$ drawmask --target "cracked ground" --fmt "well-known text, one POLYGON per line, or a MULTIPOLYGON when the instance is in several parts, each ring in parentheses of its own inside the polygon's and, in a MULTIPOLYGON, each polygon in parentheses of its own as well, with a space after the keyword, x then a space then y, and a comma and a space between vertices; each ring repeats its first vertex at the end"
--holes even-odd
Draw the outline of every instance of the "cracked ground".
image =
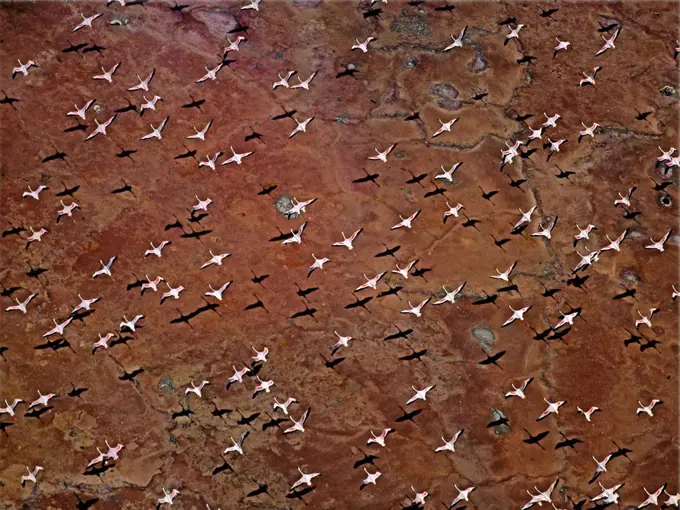
POLYGON ((38 391, 58 394, 45 414, 31 418, 22 404, 0 434, 0 508, 74 508, 79 500, 97 500, 93 508, 151 508, 164 490, 179 489, 176 508, 271 509, 390 509, 409 504, 414 489, 429 492, 426 508, 449 504, 461 487, 476 486, 468 505, 481 509, 519 508, 529 500, 525 490, 544 489, 560 478, 552 499, 558 509, 600 493, 599 485, 588 483, 598 461, 621 445, 633 453, 613 459, 598 480, 606 487, 622 482, 621 505, 637 505, 666 481, 668 493, 678 493, 678 319, 670 285, 677 285, 679 238, 675 229, 662 253, 644 248, 677 224, 677 174, 657 165, 658 150, 678 146, 677 2, 559 3, 552 17, 540 17, 539 4, 457 3, 451 12, 390 1, 377 18, 362 16, 369 6, 343 2, 263 0, 259 12, 241 10, 239 3, 195 2, 179 13, 168 3, 105 7, 99 3, 15 2, 0 5, 2 71, 0 89, 20 102, 0 105, 2 226, 45 227, 49 233, 25 249, 26 232, 0 239, 0 278, 5 287, 21 287, 2 306, 36 292, 26 314, 1 312, 0 399, 34 401, 38 391), (499 169, 500 152, 545 122, 544 114, 562 116, 543 136, 569 140, 548 162, 543 147, 499 169), (54 322, 67 319, 79 296, 101 298, 90 315, 70 324, 63 334, 71 349, 35 349, 54 322), (271 351, 258 376, 276 382, 270 393, 252 397, 254 376, 226 390, 227 379, 265 345, 271 351), (296 397, 289 411, 295 419, 311 407, 304 433, 261 428, 275 414, 271 402, 296 397), (91 352, 96 339, 138 313, 146 316, 129 342, 91 352), (586 248, 599 249, 627 229, 621 252, 609 251, 579 276, 588 280, 575 287, 572 272, 586 248), (199 168, 195 159, 174 157, 194 148, 202 160, 228 148, 255 153, 238 165, 199 168), (248 28, 240 47, 214 81, 194 82, 217 63, 237 21, 248 28), (163 98, 154 111, 120 113, 105 135, 83 143, 87 133, 130 101, 137 106, 156 93, 163 98), (186 288, 177 301, 126 286, 148 275, 186 288), (85 469, 106 441, 125 444, 119 460, 97 475, 85 469), (454 304, 424 307, 421 319, 399 313, 403 309, 465 283, 454 304), (572 308, 583 310, 563 338, 534 340, 572 308), (362 452, 375 454, 381 478, 360 493, 362 452), (292 499, 287 489, 300 476, 296 468, 320 473, 311 492, 292 499), (422 410, 412 421, 395 422, 414 390, 435 384, 427 399, 407 407, 422 410), (96 97, 85 131, 63 131, 76 123, 64 114, 96 97), (291 199, 317 199, 301 217, 287 219, 274 205, 291 199), (248 429, 243 454, 224 457, 232 469, 212 475, 226 446, 248 429), (303 79, 317 71, 309 90, 271 88, 290 69, 303 79), (603 43, 598 28, 614 23, 623 27, 614 49, 595 57, 603 43), (352 289, 384 270, 378 289, 356 293, 373 300, 353 309, 352 289), (177 321, 213 301, 204 292, 232 280, 218 308, 177 321), (425 198, 437 173, 459 161, 453 182, 436 181, 446 194, 425 198), (292 140, 293 119, 272 120, 284 108, 314 121, 292 140), (305 222, 302 245, 283 245, 268 240, 305 222), (502 283, 488 277, 516 262, 513 291, 497 292, 502 283), (214 200, 201 222, 187 221, 196 196, 214 200), (525 25, 519 39, 503 45, 509 27, 497 24, 510 16, 525 25), (405 279, 389 271, 416 258, 423 275, 405 279), (463 217, 442 221, 447 202, 481 223, 465 228, 463 217), (536 206, 532 222, 522 235, 509 234, 522 212, 536 206), (534 378, 523 400, 503 395, 528 376, 534 378), (11 80, 9 66, 18 59, 40 65, 11 80), (632 218, 613 202, 633 185, 632 218), (352 252, 330 244, 363 227, 352 252), (382 449, 365 441, 385 427, 395 428, 382 449), (88 28, 72 33, 81 13, 104 13, 88 28), (530 305, 524 321, 500 328, 513 309, 530 305), (587 242, 572 246, 577 226, 597 225, 587 242), (36 484, 20 485, 21 476, 36 465, 45 467, 36 484), (166 117, 170 117, 161 140, 139 141, 166 117), (125 91, 154 69, 149 93, 125 91), (233 254, 220 265, 199 270, 211 252, 233 254), (433 450, 463 428, 455 453, 433 450), (394 223, 420 209, 412 229, 389 230, 394 223), (103 52, 62 52, 71 45, 96 42, 103 52), (559 217, 550 241, 529 235, 559 217), (545 400, 567 404, 538 424, 545 400), (160 258, 143 256, 145 250, 165 239, 171 241, 160 258), (113 278, 90 276, 114 254, 113 278), (635 329, 635 319, 657 307, 651 328, 635 329), (200 239, 181 237, 182 229, 164 229, 179 218, 185 232, 208 230, 200 239), (60 200, 81 207, 55 224, 60 200), (331 357, 335 331, 354 339, 331 357), (663 401, 651 417, 635 411, 655 397, 663 401), (202 398, 185 394, 185 387, 209 379, 202 398), (205 142, 184 138, 213 119, 205 142), (121 61, 111 84, 91 79, 121 61), (441 50, 467 25, 463 48, 441 50), (441 121, 459 118, 451 131, 432 139, 441 121), (313 255, 332 260, 307 278, 313 255), (601 124, 594 137, 577 138, 583 124, 601 124), (365 54, 349 48, 370 35, 376 37, 365 54), (366 159, 396 143, 386 163, 366 159), (584 441, 574 448, 554 449, 564 436, 584 441), (525 443, 526 433, 549 432, 539 445, 525 443), (48 186, 37 201, 21 194, 41 184, 48 186), (599 64, 595 87, 577 84, 599 64), (556 36, 572 45, 552 59, 556 36), (600 407, 589 423, 576 408, 600 407), (505 350, 497 366, 478 363, 505 350), (403 287, 398 294, 377 298, 390 285, 403 287), (65 160, 41 161, 56 151, 67 153, 65 160), (642 334, 641 343, 623 344, 632 332, 642 334), (353 183, 367 174, 379 173, 376 182, 353 183), (426 348, 421 361, 399 359, 426 348), (133 383, 118 378, 143 367, 133 383), (410 328, 408 339, 383 340, 410 328), (79 398, 67 396, 74 387, 88 389, 79 398), (244 142, 252 127, 263 139, 244 142), (111 194, 127 182, 134 193, 111 194), (297 288, 319 288, 302 299, 297 288), (201 109, 180 106, 204 98, 201 109), (130 158, 115 157, 124 149, 137 150, 130 158), (399 245, 394 257, 375 255, 399 245), (313 307, 315 316, 289 317, 313 307), (673 183, 658 192, 652 180, 673 183), (491 293, 496 303, 474 305, 491 293), (503 415, 509 424, 486 427, 503 415), (55 194, 78 185, 72 197, 55 194), (635 296, 611 299, 634 287, 635 296), (263 483, 270 494, 251 495, 263 483), (244 309, 260 299, 266 308, 244 309), (323 360, 345 359, 328 369, 323 360), (426 172, 421 184, 405 182, 426 172), (557 179, 558 168, 575 174, 557 179), (550 299, 543 289, 562 289, 550 299), (31 278, 31 267, 48 270, 31 278), (349 67, 355 76, 335 77, 349 67), (270 196, 257 193, 276 184, 270 196), (524 54, 537 59, 518 65, 524 54), (404 120, 416 110, 421 120, 404 120), (661 344, 641 349, 652 338, 661 344), (489 201, 480 195, 499 190, 489 201))

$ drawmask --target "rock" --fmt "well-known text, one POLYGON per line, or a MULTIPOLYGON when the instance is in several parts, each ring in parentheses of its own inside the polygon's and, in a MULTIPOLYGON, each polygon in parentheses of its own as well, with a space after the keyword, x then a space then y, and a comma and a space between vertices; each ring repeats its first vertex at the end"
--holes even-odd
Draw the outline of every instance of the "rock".
POLYGON ((294 219, 300 216, 298 214, 294 214, 288 215, 287 213, 293 206, 291 198, 287 196, 282 196, 277 199, 275 206, 277 211, 283 215, 287 219, 294 219))
POLYGON ((470 62, 470 68, 471 72, 476 73, 482 72, 487 69, 488 63, 484 57, 483 50, 479 49, 473 58, 470 62))
POLYGON ((612 25, 616 25, 620 26, 620 22, 618 20, 614 19, 607 18, 603 16, 600 16, 598 21, 602 27, 608 27, 612 25))
POLYGON ((419 63, 417 59, 413 57, 409 57, 404 63, 403 66, 408 69, 412 69, 418 67, 419 63))
POLYGON ((159 390, 167 389, 168 392, 171 393, 173 392, 173 382, 171 377, 169 376, 163 376, 159 381, 158 385, 157 386, 159 390))
MULTIPOLYGON (((510 426, 506 424, 502 424, 492 428, 495 435, 500 435, 509 433, 511 430, 510 426)), ((495 421, 506 418, 503 412, 497 409, 493 408, 491 410, 492 421, 495 421)))
POLYGON ((459 92, 452 84, 444 82, 434 85, 431 90, 432 94, 440 98, 452 100, 458 98, 459 92))
POLYGON ((628 283, 635 284, 639 283, 639 278, 638 276, 632 269, 628 268, 623 268, 620 275, 622 280, 628 283))
POLYGON ((480 343, 481 347, 487 351, 492 351, 495 340, 495 335, 492 330, 484 326, 477 326, 472 329, 472 334, 480 343))
POLYGON ((669 97, 673 97, 677 96, 677 92, 675 88, 669 85, 666 85, 660 89, 660 93, 665 96, 669 97))
POLYGON ((462 103, 460 101, 442 100, 438 100, 437 104, 440 108, 453 111, 458 110, 462 107, 462 103))

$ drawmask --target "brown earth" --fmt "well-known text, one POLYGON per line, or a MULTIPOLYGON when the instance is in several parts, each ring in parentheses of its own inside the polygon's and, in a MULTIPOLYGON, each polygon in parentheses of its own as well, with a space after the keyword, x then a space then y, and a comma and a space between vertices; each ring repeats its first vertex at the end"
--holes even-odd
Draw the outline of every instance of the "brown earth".
POLYGON ((23 287, 13 298, 38 292, 27 313, 1 313, 0 399, 33 401, 38 391, 60 395, 39 422, 21 406, 0 440, 0 508, 74 508, 78 497, 100 499, 94 508, 151 508, 164 489, 179 488, 176 508, 239 509, 305 507, 285 495, 301 468, 322 474, 304 500, 312 509, 385 509, 407 504, 413 488, 429 491, 428 508, 452 501, 459 487, 475 486, 469 505, 482 509, 516 508, 529 501, 525 489, 545 489, 557 477, 556 507, 599 494, 598 484, 588 485, 595 462, 614 450, 612 440, 631 449, 630 460, 614 458, 600 480, 607 488, 622 481, 621 504, 634 506, 667 481, 670 494, 678 491, 678 320, 670 289, 677 281, 679 237, 673 234, 662 254, 643 247, 677 224, 677 177, 665 192, 654 191, 649 178, 664 180, 655 165, 659 150, 678 145, 678 95, 664 96, 659 89, 679 84, 673 53, 678 2, 549 4, 560 8, 551 18, 540 18, 538 4, 458 3, 451 13, 389 1, 379 18, 363 18, 367 5, 321 1, 263 2, 259 12, 239 10, 240 5, 201 1, 177 14, 161 3, 125 7, 53 2, 1 4, 2 91, 22 101, 1 108, 2 226, 46 227, 50 233, 29 248, 14 234, 0 240, 3 285, 23 287), (88 132, 129 101, 141 105, 143 92, 125 92, 156 67, 150 93, 163 97, 155 112, 119 114, 108 133, 84 144, 85 132, 62 132, 74 123, 64 113, 94 97, 99 110, 87 112, 88 132), (527 124, 537 128, 545 113, 563 115, 548 136, 569 141, 547 164, 543 149, 498 171, 498 158, 505 141, 528 138, 527 125, 513 120, 517 114, 533 113, 527 124), (378 286, 404 285, 398 296, 375 298, 363 308, 345 309, 362 278, 393 269, 394 259, 374 255, 398 244, 400 266, 415 258, 431 272, 404 281, 390 273, 378 286), (599 226, 586 245, 593 250, 628 228, 621 252, 604 252, 581 289, 566 284, 578 259, 571 237, 588 222, 599 226), (54 319, 65 320, 79 295, 100 298, 94 314, 65 329, 72 350, 34 350, 54 319), (281 196, 319 199, 308 208, 302 245, 283 246, 268 239, 303 222, 283 217, 272 204, 281 196), (275 382, 272 393, 251 398, 255 378, 226 390, 224 382, 254 354, 250 347, 271 349, 260 375, 275 382), (282 400, 297 397, 291 414, 296 418, 312 407, 304 434, 261 429, 274 397, 282 400), (235 19, 248 26, 247 39, 215 82, 193 83, 217 62, 235 19), (186 287, 179 300, 159 305, 159 294, 125 291, 134 275, 163 275, 170 284, 186 287), (134 314, 144 314, 143 326, 129 343, 91 355, 92 342, 134 314), (193 227, 212 230, 200 240, 180 238, 180 230, 163 231, 176 215, 184 225, 196 197, 213 199, 208 216, 193 227), (227 458, 234 471, 211 475, 227 445, 249 427, 237 425, 237 410, 246 415, 259 412, 241 456, 227 458), (200 170, 193 159, 174 160, 185 144, 202 160, 218 151, 256 152, 241 164, 200 170), (500 286, 488 276, 516 261, 519 293, 500 293, 496 305, 474 306, 472 302, 500 286), (459 303, 424 307, 422 319, 400 314, 406 305, 468 281, 459 303), (535 341, 529 325, 541 332, 572 306, 584 309, 563 341, 535 341), (636 319, 651 307, 661 308, 644 335, 661 341, 656 350, 623 345, 636 319), (125 444, 118 463, 99 477, 82 473, 106 441, 125 444), (216 313, 205 312, 184 325, 169 322, 206 304, 202 293, 233 279, 216 313), (414 423, 394 423, 413 389, 435 384, 414 423), (365 472, 352 468, 362 449, 377 454, 378 486, 358 491, 365 472), (303 78, 318 70, 309 90, 270 89, 276 75, 292 68, 303 78), (510 15, 522 23, 521 48, 536 61, 518 66, 519 44, 502 45, 508 29, 497 24, 510 15), (435 173, 463 161, 444 197, 423 198, 435 173), (55 224, 62 183, 81 186, 74 196, 81 210, 55 224), (335 370, 325 368, 320 353, 329 360, 334 330, 355 337, 335 370), (498 366, 479 366, 484 354, 472 328, 488 328, 494 335, 487 352, 507 351, 498 366), (603 42, 597 30, 605 19, 623 24, 615 49, 594 57, 603 42), (479 229, 463 228, 461 218, 441 223, 446 201, 463 203, 479 229), (271 121, 282 109, 296 109, 298 119, 314 116, 306 132, 288 140, 293 120, 271 121), (612 201, 634 184, 637 221, 626 219, 612 201), (508 235, 519 211, 538 206, 525 236, 508 235), (104 45, 103 55, 62 53, 71 41, 104 45), (560 219, 549 243, 527 235, 557 215, 560 219), (394 426, 385 449, 365 446, 370 432, 394 426), (511 385, 532 376, 526 400, 502 398, 511 385), (510 433, 497 434, 487 426, 497 408, 509 418, 510 433), (545 399, 567 401, 558 414, 536 424, 545 399), (532 304, 525 321, 500 329, 513 308, 532 304), (17 58, 41 65, 12 80, 8 68, 17 58), (329 245, 363 226, 353 252, 329 245), (211 251, 233 253, 221 266, 199 271, 211 251), (171 117, 161 140, 138 141, 166 116, 171 117), (595 138, 576 143, 582 122, 602 124, 595 138), (465 428, 453 454, 433 451, 459 429, 465 428), (44 467, 36 485, 19 486, 21 476, 36 464, 44 467), (172 240, 161 258, 142 256, 149 243, 172 240), (93 26, 72 34, 83 13, 104 12, 93 26), (210 379, 202 400, 184 395, 185 386, 210 379), (654 397, 664 401, 651 418, 634 410, 654 397), (90 78, 122 61, 111 85, 90 78), (90 275, 114 254, 113 279, 90 275), (595 88, 576 85, 596 65, 602 65, 595 88), (465 47, 440 52, 466 24, 465 47), (184 138, 214 118, 205 143, 184 138), (561 434, 583 440, 574 450, 554 448, 561 434), (332 262, 306 279, 313 253, 332 262), (439 122, 459 117, 451 132, 431 140, 439 122), (521 442, 530 433, 549 431, 542 448, 521 442), (412 230, 388 228, 420 208, 412 230), (397 142, 385 165, 366 157, 397 142), (349 52, 352 43, 375 35, 368 53, 349 52), (21 193, 41 183, 49 186, 37 202, 21 193), (430 174, 422 186, 406 184, 408 171, 430 174), (422 362, 398 360, 412 349, 428 349, 422 362), (398 328, 415 330, 408 340, 383 341, 398 328), (362 168, 379 173, 378 184, 351 182, 363 176, 362 168), (319 287, 305 302, 296 295, 296 284, 319 287), (552 60, 555 36, 573 45, 552 60), (270 496, 246 497, 258 484, 268 483, 270 496), (212 402, 234 411, 223 419, 212 415, 212 402), (135 194, 110 194, 123 180, 132 185, 135 194), (288 318, 307 306, 317 308, 316 317, 288 318), (568 181, 555 178, 556 165, 576 172, 568 181), (335 78, 349 63, 359 68, 356 77, 335 78), (201 110, 181 108, 191 97, 206 100, 201 110), (40 162, 57 149, 68 154, 65 161, 40 162), (541 296, 542 284, 563 289, 552 299, 541 296), (600 406, 589 424, 576 409, 600 406), (26 276, 30 264, 49 270, 37 279, 26 276), (481 198, 479 188, 500 190, 491 203, 481 198), (135 385, 118 377, 141 366, 135 385), (259 185, 278 185, 271 197, 258 195, 259 185), (73 386, 88 388, 81 399, 66 396, 73 386), (252 272, 271 275, 261 286, 251 282, 252 272), (632 285, 636 298, 610 299, 632 285), (244 311, 257 295, 267 308, 244 311), (122 149, 137 149, 131 160, 114 157, 122 149), (171 419, 188 402, 192 417, 171 419), (501 251, 489 236, 512 238, 501 251), (244 144, 250 126, 264 137, 244 144), (489 92, 484 101, 473 101, 473 88, 489 92), (508 183, 522 176, 528 180, 519 190, 508 183), (402 120, 417 109, 423 122, 402 120), (653 112, 646 121, 636 120, 637 110, 653 112))

